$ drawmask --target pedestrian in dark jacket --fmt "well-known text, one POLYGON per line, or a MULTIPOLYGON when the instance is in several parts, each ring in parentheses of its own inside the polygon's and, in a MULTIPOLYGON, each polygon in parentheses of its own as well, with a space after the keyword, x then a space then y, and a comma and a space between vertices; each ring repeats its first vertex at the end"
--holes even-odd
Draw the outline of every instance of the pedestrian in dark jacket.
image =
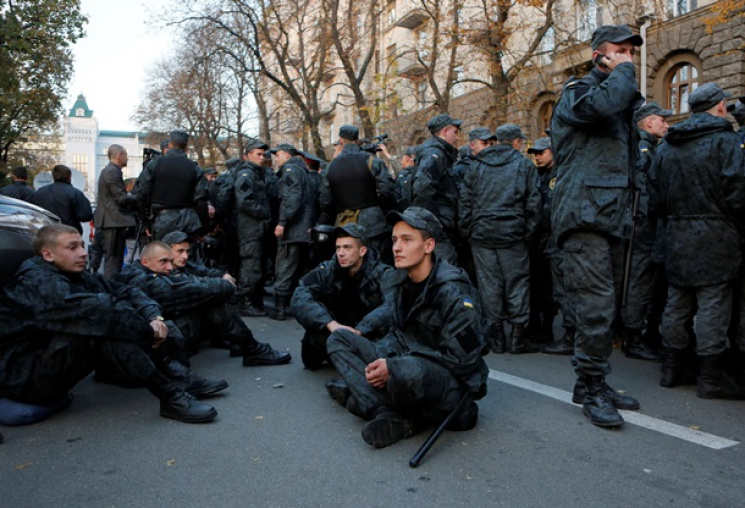
POLYGON ((416 167, 411 178, 412 194, 412 204, 429 210, 436 216, 443 226, 444 236, 437 239, 437 256, 454 265, 457 265, 457 253, 455 247, 457 236, 457 216, 458 200, 456 183, 451 171, 458 155, 457 144, 461 120, 454 119, 448 115, 438 115, 429 120, 427 126, 432 136, 419 146, 416 159, 416 167))
POLYGON ((266 344, 258 343, 250 330, 235 312, 226 305, 227 298, 236 291, 234 284, 224 278, 196 277, 173 271, 173 255, 169 245, 161 242, 150 242, 143 250, 141 260, 125 267, 119 277, 122 282, 139 288, 150 297, 161 304, 165 317, 173 321, 192 345, 196 343, 208 334, 216 334, 229 340, 235 347, 231 347, 231 356, 243 356, 243 366, 288 364, 292 357, 287 353, 279 353, 266 344))
POLYGON ((5 187, 0 188, 0 194, 28 202, 33 202, 34 190, 28 185, 27 181, 29 176, 27 168, 24 166, 16 166, 11 171, 12 184, 5 187))
POLYGON ((71 183, 72 173, 69 167, 62 165, 56 165, 51 172, 55 182, 36 191, 32 199, 33 203, 55 214, 60 218, 62 223, 74 227, 81 235, 83 230, 81 223, 92 220, 93 214, 90 202, 83 192, 73 187, 71 183))
POLYGON ((168 334, 159 306, 138 289, 106 280, 102 276, 85 272, 87 255, 82 238, 75 228, 64 225, 53 225, 40 228, 34 241, 35 256, 25 261, 18 273, 17 283, 4 291, 0 311, 0 396, 31 404, 48 405, 58 400, 94 369, 113 366, 129 379, 143 383, 161 402, 160 415, 192 423, 207 422, 218 414, 212 406, 199 402, 186 392, 182 383, 171 381, 158 371, 149 354, 150 349, 161 347, 168 334))
POLYGON ((662 333, 664 350, 662 386, 674 386, 684 381, 680 367, 689 339, 685 323, 695 315, 696 350, 700 363, 698 395, 703 398, 724 398, 745 399, 745 388, 730 383, 723 375, 722 356, 728 344, 727 335, 731 314, 733 283, 741 268, 741 233, 745 220, 745 155, 728 120, 724 101, 729 95, 716 84, 710 83, 697 88, 688 99, 692 114, 688 119, 671 127, 655 154, 650 172, 651 206, 664 223, 665 270, 668 283, 668 298, 662 321, 662 333))
POLYGON ((395 182, 396 210, 402 211, 411 206, 411 182, 412 172, 415 168, 416 151, 417 147, 407 147, 401 157, 401 170, 396 176, 395 182))
POLYGON ((631 232, 631 187, 638 150, 638 141, 632 115, 643 101, 635 81, 634 48, 644 42, 625 25, 601 26, 593 35, 591 43, 594 69, 582 78, 571 78, 565 85, 552 117, 551 139, 558 168, 553 200, 552 227, 559 248, 563 250, 564 282, 568 297, 575 305, 576 336, 573 363, 577 377, 575 402, 583 404, 583 411, 593 424, 601 426, 620 426, 624 421, 616 409, 635 409, 640 406, 635 399, 618 394, 608 387, 605 378, 610 372, 609 357, 612 351, 613 333, 612 328, 620 303, 616 297, 622 285, 624 242, 631 232))
POLYGON ((463 271, 436 257, 435 240, 441 233, 442 226, 432 213, 420 207, 411 207, 403 212, 389 212, 388 221, 393 227, 393 250, 397 270, 384 278, 385 303, 378 311, 388 313, 392 322, 389 332, 376 343, 343 327, 334 331, 328 341, 329 356, 347 387, 337 386, 328 392, 352 413, 369 421, 363 426, 362 437, 367 443, 378 448, 390 445, 417 432, 421 423, 438 423, 459 406, 459 401, 465 398, 449 427, 453 430, 468 430, 475 426, 478 416, 478 407, 474 401, 485 395, 488 370, 481 356, 485 343, 481 325, 478 295, 463 271))
POLYGON ((540 203, 535 166, 511 145, 520 129, 514 125, 513 133, 504 136, 499 144, 486 147, 478 152, 465 175, 459 199, 459 225, 461 232, 470 242, 474 258, 480 296, 485 314, 489 321, 489 342, 492 352, 503 354, 507 349, 502 320, 507 319, 513 324, 509 352, 515 354, 537 352, 537 347, 526 341, 525 332, 530 310, 530 274, 528 242, 535 234, 539 219, 540 203))
POLYGON ((380 262, 376 249, 368 248, 365 229, 355 223, 336 228, 336 255, 330 260, 324 262, 303 277, 292 298, 292 311, 296 319, 306 330, 302 340, 302 360, 306 369, 315 370, 328 360, 326 344, 329 335, 337 329, 344 328, 358 332, 373 340, 381 337, 387 330, 385 326, 386 320, 370 314, 383 303, 381 280, 391 267, 380 262))
POLYGON ((314 226, 315 216, 318 205, 316 198, 313 194, 307 167, 297 149, 288 144, 281 144, 269 151, 276 156, 276 161, 279 168, 278 175, 280 179, 279 197, 280 203, 278 223, 274 232, 278 245, 275 270, 275 308, 268 316, 273 319, 282 320, 286 319, 286 312, 295 286, 307 259, 310 240, 310 230, 314 226))

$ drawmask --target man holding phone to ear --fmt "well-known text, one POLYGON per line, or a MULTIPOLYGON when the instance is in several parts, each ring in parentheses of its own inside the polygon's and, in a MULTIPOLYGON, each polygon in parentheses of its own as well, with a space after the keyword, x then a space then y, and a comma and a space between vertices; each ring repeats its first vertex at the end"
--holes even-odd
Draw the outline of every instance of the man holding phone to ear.
POLYGON ((633 175, 639 145, 632 115, 643 101, 636 82, 633 60, 636 48, 644 43, 627 25, 601 26, 593 35, 591 43, 594 69, 584 77, 570 79, 565 85, 551 122, 551 142, 558 168, 553 200, 552 227, 559 247, 563 252, 564 280, 567 296, 575 306, 576 328, 573 362, 577 376, 573 401, 583 404, 583 411, 593 424, 604 427, 618 427, 624 422, 617 409, 639 409, 639 402, 632 397, 620 395, 606 384, 605 378, 611 371, 608 359, 612 350, 612 326, 617 312, 622 283, 625 239, 630 237, 632 223, 633 175))

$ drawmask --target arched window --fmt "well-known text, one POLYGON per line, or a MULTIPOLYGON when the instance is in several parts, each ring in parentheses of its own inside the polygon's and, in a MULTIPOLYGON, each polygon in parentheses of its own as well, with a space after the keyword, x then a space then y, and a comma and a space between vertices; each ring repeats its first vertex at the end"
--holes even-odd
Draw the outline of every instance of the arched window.
POLYGON ((538 122, 537 126, 539 131, 536 135, 537 137, 541 137, 545 136, 545 130, 550 128, 552 114, 554 109, 555 103, 554 101, 545 101, 540 107, 538 111, 538 122))
POLYGON ((675 112, 673 114, 685 114, 689 112, 688 97, 699 86, 699 75, 696 67, 688 63, 683 63, 676 66, 669 72, 667 82, 667 107, 675 112))

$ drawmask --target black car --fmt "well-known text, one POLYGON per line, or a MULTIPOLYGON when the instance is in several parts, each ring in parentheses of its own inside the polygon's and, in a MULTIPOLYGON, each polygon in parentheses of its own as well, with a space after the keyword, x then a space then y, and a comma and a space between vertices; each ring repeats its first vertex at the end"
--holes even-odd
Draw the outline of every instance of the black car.
POLYGON ((0 195, 0 288, 14 281, 15 274, 22 262, 33 255, 32 242, 35 232, 43 226, 59 222, 57 216, 38 206, 6 196, 0 195))

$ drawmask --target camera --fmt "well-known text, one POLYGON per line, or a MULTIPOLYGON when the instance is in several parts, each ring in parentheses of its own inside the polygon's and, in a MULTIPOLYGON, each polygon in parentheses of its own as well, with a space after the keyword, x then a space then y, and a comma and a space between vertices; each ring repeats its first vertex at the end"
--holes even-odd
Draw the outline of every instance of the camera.
POLYGON ((145 165, 151 160, 155 157, 163 154, 159 151, 151 148, 144 148, 143 151, 143 166, 145 165))
POLYGON ((375 137, 367 138, 363 138, 359 143, 361 150, 374 154, 380 149, 379 146, 381 144, 386 144, 388 139, 388 134, 384 134, 375 137))

